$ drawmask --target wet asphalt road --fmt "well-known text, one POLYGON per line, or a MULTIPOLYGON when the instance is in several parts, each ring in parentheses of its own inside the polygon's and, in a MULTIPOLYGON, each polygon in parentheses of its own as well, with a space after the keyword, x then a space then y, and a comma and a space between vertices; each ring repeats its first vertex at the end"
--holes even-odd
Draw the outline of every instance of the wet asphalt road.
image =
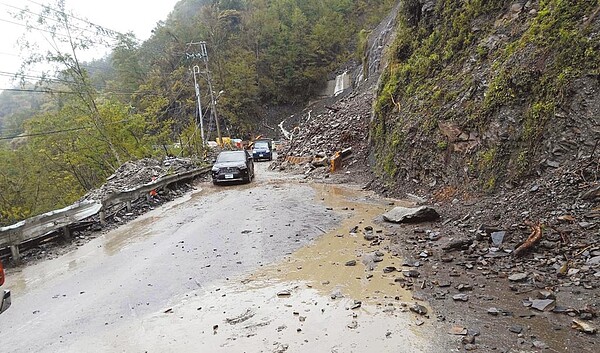
MULTIPOLYGON (((382 281, 364 280, 364 267, 358 266, 345 277, 337 278, 344 260, 370 251, 359 237, 349 240, 338 235, 357 222, 367 221, 384 208, 356 193, 348 195, 342 189, 311 185, 267 171, 267 163, 256 163, 256 180, 247 185, 215 186, 209 183, 198 184, 196 191, 176 201, 162 206, 115 230, 95 239, 67 255, 30 266, 9 275, 6 285, 13 293, 13 306, 0 317, 0 352, 302 352, 308 350, 327 352, 361 352, 368 347, 397 352, 429 351, 416 331, 404 332, 411 322, 393 312, 383 313, 365 302, 359 319, 358 312, 348 311, 355 299, 384 298, 369 294, 390 291, 389 278, 382 281), (336 212, 350 196, 355 199, 342 209, 356 204, 357 212, 336 212), (346 292, 346 298, 333 302, 329 296, 330 291, 346 292), (293 295, 281 297, 275 294, 284 289, 293 295), (387 332, 396 332, 393 341, 387 332), (362 279, 351 285, 347 284, 354 279, 362 279)), ((386 298, 397 296, 399 290, 393 289, 386 298)))

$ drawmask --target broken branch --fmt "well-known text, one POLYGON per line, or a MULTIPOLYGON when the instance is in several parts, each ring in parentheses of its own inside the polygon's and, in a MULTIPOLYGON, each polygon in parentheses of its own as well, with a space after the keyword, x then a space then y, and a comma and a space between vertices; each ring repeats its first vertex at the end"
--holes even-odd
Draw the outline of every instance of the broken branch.
POLYGON ((524 243, 517 247, 513 253, 515 257, 521 256, 528 251, 536 244, 542 239, 542 229, 541 224, 539 221, 536 223, 526 222, 525 224, 531 228, 531 233, 524 243))

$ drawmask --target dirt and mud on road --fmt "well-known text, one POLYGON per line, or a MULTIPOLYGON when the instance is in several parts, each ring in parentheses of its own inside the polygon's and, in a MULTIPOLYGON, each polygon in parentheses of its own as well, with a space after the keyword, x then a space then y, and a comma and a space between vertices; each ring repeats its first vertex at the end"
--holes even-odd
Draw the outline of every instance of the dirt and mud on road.
POLYGON ((49 247, 52 256, 39 252, 25 267, 9 269, 7 287, 13 291, 13 306, 0 317, 0 339, 10 352, 80 352, 85 351, 122 352, 137 351, 160 352, 363 352, 375 349, 384 352, 450 352, 454 351, 507 352, 597 352, 598 306, 600 275, 600 249, 594 241, 598 234, 598 193, 592 184, 581 192, 565 168, 499 196, 471 196, 447 189, 423 198, 409 194, 411 202, 384 198, 347 182, 367 181, 370 176, 362 172, 362 162, 315 182, 315 173, 287 174, 270 171, 267 163, 257 163, 257 178, 252 184, 215 187, 206 180, 180 190, 185 195, 170 202, 140 205, 139 214, 118 215, 109 230, 75 240, 64 249, 49 247), (383 223, 380 215, 396 206, 411 206, 432 203, 442 216, 438 221, 413 224, 383 223), (537 228, 543 237, 520 257, 512 254, 537 228), (538 218, 543 227, 526 221, 538 218))
MULTIPOLYGON (((127 332, 135 332, 133 341, 130 336, 118 341, 120 345, 131 348, 146 344, 160 350, 184 351, 195 341, 199 351, 250 352, 363 352, 374 349, 385 352, 437 352, 436 341, 432 336, 436 323, 410 311, 415 302, 410 293, 395 283, 398 273, 385 273, 392 268, 400 268, 402 261, 384 251, 386 240, 375 245, 363 237, 363 228, 369 229, 373 219, 388 207, 388 203, 356 190, 333 186, 315 185, 316 197, 325 202, 327 212, 341 212, 344 220, 311 243, 283 259, 252 273, 214 286, 195 297, 148 318, 141 330, 131 327, 127 332), (150 337, 161 337, 147 342, 148 332, 150 337), (362 229, 349 232, 357 226, 362 229)), ((418 307, 423 311, 428 310, 425 305, 418 307)))
POLYGON ((438 333, 438 323, 427 303, 403 288, 402 259, 388 251, 389 237, 373 220, 392 206, 390 201, 356 188, 308 183, 299 177, 269 172, 265 162, 257 165, 257 178, 252 184, 218 187, 206 182, 196 185, 196 190, 173 202, 165 204, 120 227, 98 237, 62 256, 11 270, 7 284, 14 294, 13 307, 0 317, 0 338, 5 352, 81 352, 90 350, 106 352, 307 352, 362 352, 373 349, 398 352, 435 352, 449 344, 447 335, 438 333))

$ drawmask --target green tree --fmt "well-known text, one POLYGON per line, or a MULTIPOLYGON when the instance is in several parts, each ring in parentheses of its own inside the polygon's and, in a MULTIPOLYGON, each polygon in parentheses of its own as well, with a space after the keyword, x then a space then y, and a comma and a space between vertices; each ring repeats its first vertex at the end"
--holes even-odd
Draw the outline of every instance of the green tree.
MULTIPOLYGON (((92 118, 92 122, 95 128, 101 136, 101 140, 107 145, 116 164, 111 163, 114 170, 122 161, 122 157, 115 147, 113 137, 108 133, 107 128, 104 124, 97 106, 97 93, 91 82, 89 75, 79 58, 80 52, 99 45, 106 45, 108 40, 114 38, 118 34, 103 27, 79 19, 66 10, 64 0, 57 0, 51 5, 42 5, 43 9, 41 13, 37 14, 25 10, 20 12, 17 17, 26 23, 28 30, 43 30, 47 35, 46 40, 47 48, 43 54, 39 54, 40 48, 26 34, 21 41, 21 47, 22 51, 29 54, 22 64, 20 74, 25 77, 29 67, 42 63, 52 65, 58 78, 64 87, 68 88, 79 100, 92 118)), ((41 79, 40 84, 47 85, 51 82, 57 82, 41 79)))

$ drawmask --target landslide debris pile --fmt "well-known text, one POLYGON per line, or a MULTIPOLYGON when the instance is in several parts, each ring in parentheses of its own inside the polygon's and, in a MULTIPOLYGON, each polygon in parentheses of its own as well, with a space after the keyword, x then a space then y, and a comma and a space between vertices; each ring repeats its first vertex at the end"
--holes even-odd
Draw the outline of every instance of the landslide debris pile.
POLYGON ((288 169, 307 169, 311 171, 319 166, 326 167, 327 162, 320 165, 314 163, 307 163, 303 165, 295 165, 285 157, 316 157, 316 160, 329 159, 333 157, 335 153, 350 148, 352 153, 348 159, 342 163, 342 168, 346 168, 358 162, 365 162, 369 151, 368 141, 369 129, 369 123, 371 116, 371 103, 374 95, 370 89, 363 92, 354 92, 328 107, 324 111, 316 114, 310 113, 306 114, 302 121, 293 131, 293 135, 286 148, 282 150, 278 156, 278 160, 272 164, 271 168, 283 170, 288 169))
MULTIPOLYGON (((319 101, 306 108, 297 126, 290 130, 292 137, 285 149, 279 151, 278 160, 271 165, 271 169, 302 171, 313 176, 329 177, 329 163, 336 152, 345 152, 342 157, 341 168, 346 171, 350 168, 360 172, 353 175, 362 177, 370 176, 368 156, 369 156, 369 128, 372 118, 372 108, 374 93, 379 75, 387 64, 386 49, 393 40, 400 2, 395 8, 368 36, 361 64, 351 61, 346 68, 353 80, 352 93, 346 93, 319 101), (298 164, 286 157, 306 157, 312 160, 303 164, 298 164)), ((300 163, 307 159, 302 158, 300 163)))
POLYGON ((197 164, 191 159, 187 158, 182 158, 167 157, 162 162, 155 159, 146 158, 136 161, 130 161, 125 163, 118 168, 113 175, 109 176, 106 183, 99 188, 91 191, 82 198, 82 200, 88 200, 101 201, 111 194, 133 189, 170 174, 180 173, 197 168, 197 164))

